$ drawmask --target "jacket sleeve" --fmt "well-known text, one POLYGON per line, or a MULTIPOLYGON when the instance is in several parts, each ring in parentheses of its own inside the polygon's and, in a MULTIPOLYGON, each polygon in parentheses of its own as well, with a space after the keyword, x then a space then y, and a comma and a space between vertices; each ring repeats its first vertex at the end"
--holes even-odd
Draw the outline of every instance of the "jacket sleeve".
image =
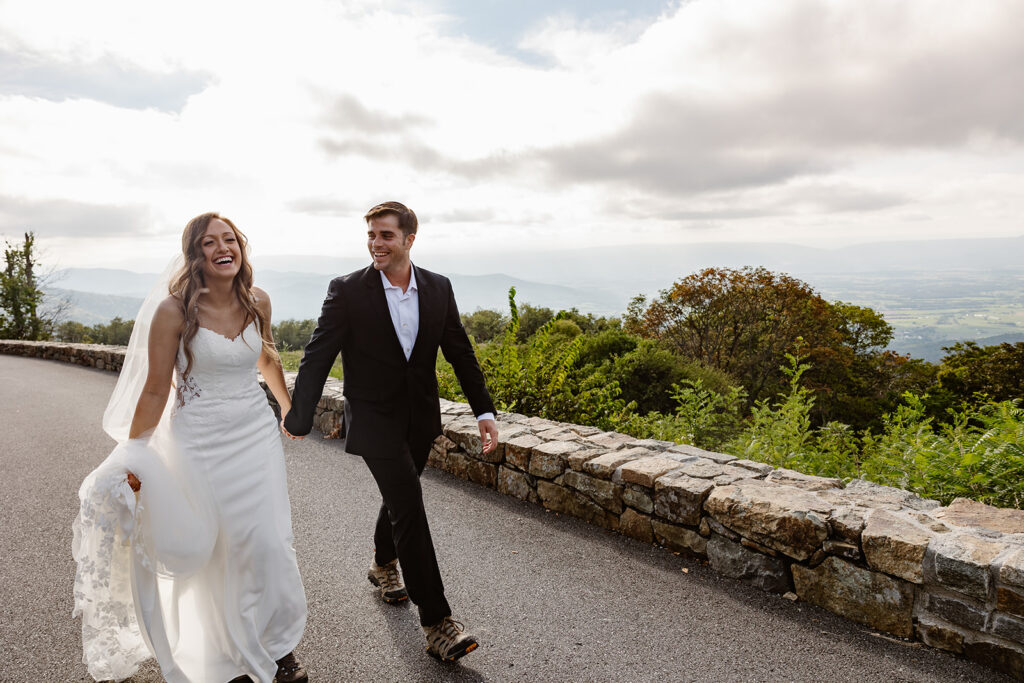
POLYGON ((305 348, 292 394, 292 406, 283 423, 290 434, 303 437, 311 431, 317 403, 320 399, 326 379, 342 346, 346 317, 346 313, 340 279, 334 279, 330 285, 315 330, 305 348))
POLYGON ((452 366, 462 389, 468 400, 475 416, 487 413, 497 413, 485 384, 484 378, 472 346, 461 320, 450 281, 444 278, 448 297, 446 313, 440 347, 445 358, 452 366))

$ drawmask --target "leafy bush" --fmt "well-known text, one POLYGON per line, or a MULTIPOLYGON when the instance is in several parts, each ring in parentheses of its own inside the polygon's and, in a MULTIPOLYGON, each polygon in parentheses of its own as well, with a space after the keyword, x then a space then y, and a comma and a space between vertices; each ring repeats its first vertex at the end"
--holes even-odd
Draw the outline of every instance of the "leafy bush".
POLYGON ((908 393, 905 404, 889 417, 886 431, 879 437, 865 436, 863 446, 863 467, 865 478, 905 488, 948 502, 957 497, 966 497, 997 506, 1021 508, 1024 504, 1024 412, 1018 399, 964 406, 952 412, 952 422, 938 425, 928 416, 922 398, 908 393))
POLYGON ((590 366, 597 367, 606 360, 618 357, 635 349, 639 343, 640 338, 619 328, 610 328, 593 334, 587 335, 582 343, 578 357, 576 362, 582 367, 590 366))
POLYGON ((744 389, 737 387, 730 387, 723 393, 705 387, 703 379, 684 379, 681 384, 675 385, 673 397, 677 404, 674 414, 664 415, 659 412, 631 416, 620 427, 621 431, 642 438, 651 438, 695 445, 711 450, 718 450, 737 436, 742 426, 742 410, 745 403, 744 389))
POLYGON ((808 417, 815 399, 800 381, 808 366, 791 357, 789 367, 785 369, 790 378, 789 391, 771 404, 761 400, 754 408, 747 428, 724 448, 726 452, 815 475, 852 479, 857 477, 907 490, 948 503, 957 497, 967 497, 999 507, 1024 507, 1024 412, 1018 399, 963 404, 950 412, 949 422, 938 422, 928 415, 926 397, 907 392, 901 405, 883 418, 883 430, 878 435, 866 429, 858 434, 842 423, 832 422, 814 430, 808 417))
POLYGON ((55 330, 55 337, 61 341, 71 343, 89 343, 113 345, 127 345, 134 326, 134 320, 125 321, 119 317, 114 317, 108 324, 98 324, 88 327, 79 322, 69 321, 59 324, 55 330))
POLYGON ((316 326, 316 321, 311 319, 303 320, 288 319, 272 325, 272 329, 275 342, 279 350, 295 351, 303 349, 308 342, 316 326))
POLYGON ((789 390, 773 403, 766 399, 759 400, 751 410, 748 428, 730 444, 731 452, 742 457, 759 460, 777 467, 790 466, 806 454, 813 438, 810 415, 814 402, 812 392, 801 384, 801 379, 810 366, 791 354, 785 354, 789 364, 781 369, 789 379, 789 390))
MULTIPOLYGON (((557 420, 593 425, 606 429, 614 428, 632 407, 620 398, 617 384, 595 376, 580 376, 577 372, 577 360, 585 338, 575 323, 566 319, 564 312, 550 318, 520 344, 521 320, 515 298, 515 288, 509 288, 510 318, 501 337, 484 347, 477 347, 486 381, 494 402, 501 410, 521 412, 557 420)), ((438 361, 438 387, 445 399, 458 400, 461 396, 453 372, 448 364, 438 361)))
POLYGON ((690 381, 699 381, 708 388, 719 393, 728 392, 733 383, 724 372, 704 367, 700 363, 680 357, 652 340, 633 340, 636 345, 632 350, 608 359, 594 369, 594 373, 608 381, 615 381, 621 388, 623 401, 636 403, 635 411, 642 416, 652 412, 669 413, 675 411, 676 401, 673 395, 677 390, 677 385, 690 381))
POLYGON ((540 328, 548 323, 555 318, 555 314, 550 308, 542 307, 535 307, 528 303, 523 303, 517 310, 518 329, 517 338, 519 341, 523 342, 538 332, 540 328))
POLYGON ((1024 398, 1024 342, 1010 343, 981 347, 976 342, 959 342, 950 347, 944 347, 946 354, 943 358, 937 374, 938 387, 956 400, 968 400, 979 393, 997 401, 1024 398))
POLYGON ((508 322, 507 318, 497 311, 482 309, 469 314, 462 314, 461 319, 467 334, 479 343, 488 342, 501 334, 508 322))

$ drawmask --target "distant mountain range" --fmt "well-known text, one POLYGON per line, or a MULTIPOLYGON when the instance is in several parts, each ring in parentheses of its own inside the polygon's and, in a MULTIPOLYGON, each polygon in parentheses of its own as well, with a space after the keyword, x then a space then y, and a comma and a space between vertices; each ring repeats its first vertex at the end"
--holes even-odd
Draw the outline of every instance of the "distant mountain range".
MULTIPOLYGON (((141 303, 158 276, 110 269, 76 269, 59 271, 57 281, 63 286, 47 289, 49 295, 72 302, 67 319, 90 324, 109 321, 112 317, 133 318, 141 303)), ((585 311, 600 311, 606 314, 618 314, 622 310, 615 295, 587 290, 535 282, 503 274, 479 275, 451 274, 460 310, 469 312, 482 308, 507 310, 508 289, 513 286, 517 289, 517 301, 546 306, 556 310, 577 307, 585 311)), ((317 317, 332 274, 285 272, 263 269, 259 271, 256 283, 271 295, 276 319, 304 319, 317 317)))
MULTIPOLYGON (((502 252, 497 261, 503 273, 493 273, 494 258, 470 258, 460 254, 424 254, 415 262, 423 267, 450 275, 462 312, 485 308, 507 311, 507 289, 516 286, 518 302, 559 309, 575 307, 587 314, 620 315, 635 294, 653 295, 682 277, 706 267, 761 266, 801 278, 830 298, 872 307, 886 314, 898 333, 893 349, 931 360, 941 357, 941 347, 960 339, 1024 340, 1024 323, 1002 322, 1004 334, 963 329, 945 330, 918 319, 903 321, 905 311, 953 309, 960 315, 968 315, 973 306, 999 304, 1012 310, 1024 310, 1024 236, 1015 238, 872 243, 829 250, 779 243, 725 243, 645 245, 538 252, 534 251, 502 252)), ((330 278, 365 266, 368 259, 304 255, 277 255, 253 259, 257 283, 272 295, 276 320, 316 318, 330 278)), ((57 272, 48 293, 72 302, 67 318, 89 324, 108 321, 114 317, 131 318, 158 275, 115 269, 72 268, 57 272)))
MULTIPOLYGON (((627 289, 620 298, 625 301, 638 292, 654 292, 691 273, 707 267, 764 266, 770 270, 785 272, 812 281, 808 276, 816 274, 888 274, 978 270, 983 271, 1024 268, 1024 236, 1012 238, 880 242, 827 249, 780 243, 719 243, 631 245, 610 247, 591 247, 560 251, 504 250, 497 256, 501 271, 528 280, 581 288, 627 289)), ((321 256, 279 255, 262 257, 254 263, 257 267, 280 271, 316 272, 341 274, 366 265, 366 258, 341 258, 321 256)), ((417 264, 437 272, 485 275, 495 272, 495 257, 470 257, 465 254, 427 254, 418 254, 417 264)))
POLYGON ((67 305, 63 316, 67 320, 76 321, 87 325, 104 324, 117 317, 127 320, 134 319, 143 301, 143 297, 122 296, 58 288, 47 288, 45 306, 67 305))

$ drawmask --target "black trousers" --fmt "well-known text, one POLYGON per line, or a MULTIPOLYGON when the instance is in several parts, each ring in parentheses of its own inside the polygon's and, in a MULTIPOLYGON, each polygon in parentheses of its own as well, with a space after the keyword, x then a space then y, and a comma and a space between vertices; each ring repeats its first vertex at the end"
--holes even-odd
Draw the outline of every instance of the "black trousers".
POLYGON ((446 598, 424 508, 420 477, 426 463, 429 452, 414 457, 406 443, 397 458, 364 458, 377 484, 383 499, 374 534, 375 559, 379 566, 398 558, 410 598, 419 609, 421 626, 434 625, 452 613, 446 598))

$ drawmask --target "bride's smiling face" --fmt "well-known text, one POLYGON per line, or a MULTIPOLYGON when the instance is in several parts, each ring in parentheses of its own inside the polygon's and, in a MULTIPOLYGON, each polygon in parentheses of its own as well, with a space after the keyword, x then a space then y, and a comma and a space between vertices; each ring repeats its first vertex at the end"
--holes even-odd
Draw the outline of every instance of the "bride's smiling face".
POLYGON ((209 223, 201 242, 204 263, 203 268, 206 278, 223 278, 232 279, 237 275, 241 266, 241 252, 237 236, 231 226, 219 219, 213 218, 209 223))

